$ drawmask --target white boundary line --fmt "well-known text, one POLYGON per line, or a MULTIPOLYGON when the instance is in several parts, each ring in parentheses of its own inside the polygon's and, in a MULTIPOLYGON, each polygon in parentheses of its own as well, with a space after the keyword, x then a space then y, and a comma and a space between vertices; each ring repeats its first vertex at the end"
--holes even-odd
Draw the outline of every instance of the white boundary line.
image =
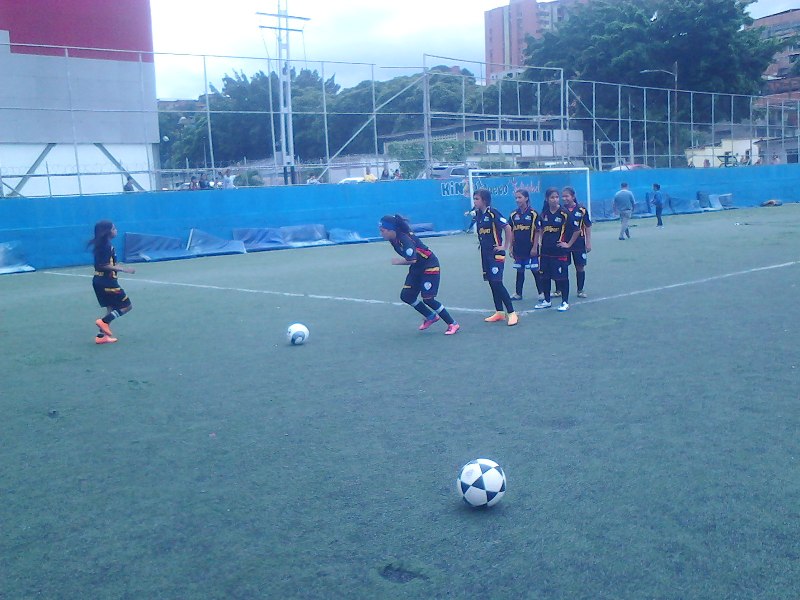
MULTIPOLYGON (((403 306, 402 302, 338 296, 313 294, 306 294, 221 286, 163 281, 137 278, 124 280, 127 282, 137 282, 161 285, 236 292, 290 297, 340 301, 358 303, 403 306)), ((800 264, 799 260, 723 274, 700 279, 682 282, 619 294, 597 298, 583 300, 571 306, 576 306, 613 300, 706 283, 759 272, 789 267, 800 264)), ((487 308, 480 309, 459 307, 446 305, 448 311, 470 313, 483 313, 491 310, 487 308)), ((45 274, 69 277, 90 278, 94 275, 48 271, 40 271, 45 274)), ((527 310, 520 314, 529 314, 541 311, 527 310)))

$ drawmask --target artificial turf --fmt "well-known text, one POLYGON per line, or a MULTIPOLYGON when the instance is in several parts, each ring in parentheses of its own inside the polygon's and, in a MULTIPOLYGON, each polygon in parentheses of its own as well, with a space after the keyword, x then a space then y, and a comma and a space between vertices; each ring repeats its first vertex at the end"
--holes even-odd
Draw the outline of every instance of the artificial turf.
MULTIPOLYGON (((800 589, 800 356, 797 344, 800 319, 800 205, 665 218, 663 231, 651 220, 636 221, 631 241, 617 241, 617 223, 596 223, 587 274, 588 299, 573 299, 570 312, 535 311, 532 279, 518 308, 527 311, 516 328, 481 321, 492 311, 488 286, 481 281, 474 235, 428 239, 443 264, 440 297, 463 327, 456 336, 444 336, 441 324, 418 333, 418 314, 397 302, 406 269, 389 265, 393 252, 385 242, 136 265, 138 274, 122 278, 135 310, 112 324, 119 343, 95 347, 93 321, 98 315, 87 267, 1 277, 2 471, 0 598, 696 598, 796 598, 800 589), (470 510, 455 494, 459 466, 479 456, 499 461, 508 476, 508 493, 490 510, 470 510), (285 326, 299 320, 312 331, 307 345, 290 348, 284 338, 285 326)), ((514 293, 510 268, 505 283, 514 293)))

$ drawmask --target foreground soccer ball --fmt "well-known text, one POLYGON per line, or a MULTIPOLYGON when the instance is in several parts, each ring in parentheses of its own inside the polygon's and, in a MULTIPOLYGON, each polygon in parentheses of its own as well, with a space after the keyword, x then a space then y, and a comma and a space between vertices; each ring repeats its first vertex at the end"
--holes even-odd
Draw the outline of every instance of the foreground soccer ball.
POLYGON ((474 507, 491 507, 498 503, 504 495, 506 490, 506 477, 501 467, 495 462, 488 459, 480 458, 470 462, 463 466, 457 480, 457 491, 466 503, 474 507))
POLYGON ((287 330, 287 339, 291 345, 303 345, 309 336, 309 330, 304 324, 296 323, 289 326, 287 330))

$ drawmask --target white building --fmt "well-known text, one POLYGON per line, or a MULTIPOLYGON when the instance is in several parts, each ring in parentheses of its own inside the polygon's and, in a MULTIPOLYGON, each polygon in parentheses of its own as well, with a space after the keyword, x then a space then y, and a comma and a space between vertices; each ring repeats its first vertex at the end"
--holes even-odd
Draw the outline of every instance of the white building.
POLYGON ((38 0, 35 11, 25 2, 17 0, 0 0, 0 72, 4 73, 0 92, 0 195, 6 197, 62 195, 119 192, 129 173, 137 189, 148 190, 154 186, 149 173, 158 167, 156 145, 159 139, 149 0, 129 0, 119 3, 102 0, 38 0))

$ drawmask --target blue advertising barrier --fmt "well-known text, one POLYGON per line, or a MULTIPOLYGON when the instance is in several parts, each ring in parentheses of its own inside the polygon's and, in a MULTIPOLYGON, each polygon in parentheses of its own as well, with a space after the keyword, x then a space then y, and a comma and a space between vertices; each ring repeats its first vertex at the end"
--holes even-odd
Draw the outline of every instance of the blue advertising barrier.
MULTIPOLYGON (((353 233, 353 237, 372 238, 377 237, 377 223, 382 215, 400 213, 415 223, 431 223, 435 232, 463 230, 470 221, 464 214, 472 204, 463 194, 463 181, 405 180, 366 184, 338 185, 334 184, 223 190, 132 193, 103 196, 81 196, 42 198, 0 198, 0 243, 15 242, 36 269, 90 264, 92 259, 86 245, 98 220, 111 219, 117 226, 119 235, 115 242, 119 257, 125 256, 124 240, 126 232, 171 237, 187 242, 193 228, 225 240, 234 240, 234 230, 276 228, 320 223, 329 231, 334 229, 353 233)), ((637 214, 648 214, 645 195, 658 182, 664 193, 675 202, 664 210, 677 206, 682 213, 701 209, 701 198, 730 194, 731 207, 756 206, 767 200, 778 199, 784 202, 800 202, 800 164, 732 168, 670 169, 591 173, 590 183, 595 220, 615 217, 609 207, 621 181, 627 181, 638 202, 637 214)), ((496 186, 495 204, 506 216, 514 207, 513 194, 514 184, 496 186)), ((543 178, 525 175, 525 187, 539 188, 532 196, 532 204, 541 207, 543 178)))

